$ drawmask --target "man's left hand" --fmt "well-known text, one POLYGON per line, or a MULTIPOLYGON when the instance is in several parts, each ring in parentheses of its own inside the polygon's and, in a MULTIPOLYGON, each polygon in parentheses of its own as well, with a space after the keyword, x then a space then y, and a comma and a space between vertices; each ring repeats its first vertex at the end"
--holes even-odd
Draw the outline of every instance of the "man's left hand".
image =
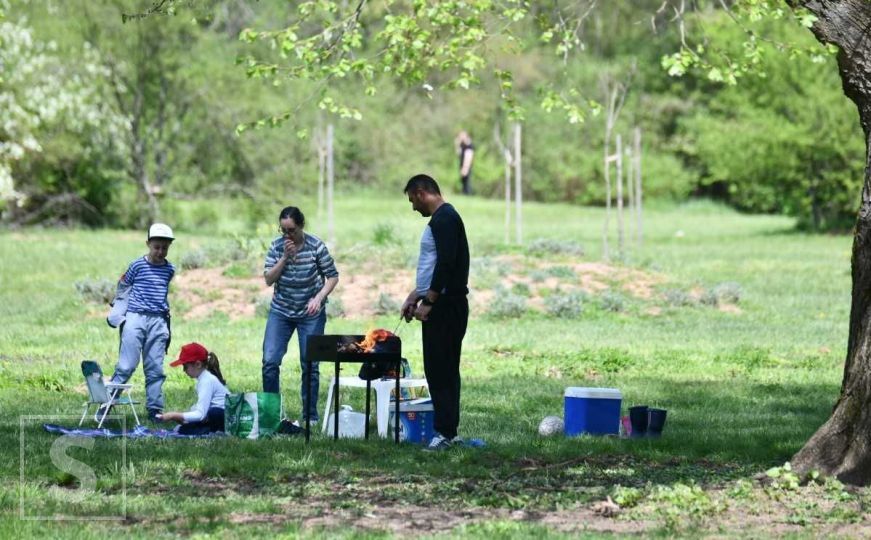
POLYGON ((432 305, 424 305, 422 302, 416 309, 414 313, 414 318, 420 321, 426 321, 432 309, 432 305))
POLYGON ((322 305, 321 301, 318 297, 314 297, 310 299, 307 305, 306 313, 310 316, 315 315, 320 312, 322 305))

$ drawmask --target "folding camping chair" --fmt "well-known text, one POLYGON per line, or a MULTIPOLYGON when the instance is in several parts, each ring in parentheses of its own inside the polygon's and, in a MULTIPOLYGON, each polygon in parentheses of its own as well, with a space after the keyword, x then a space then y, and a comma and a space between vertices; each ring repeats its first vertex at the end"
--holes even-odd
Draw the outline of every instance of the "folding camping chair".
POLYGON ((129 405, 132 410, 137 426, 141 425, 134 405, 139 403, 132 400, 131 393, 132 384, 105 383, 100 366, 96 362, 86 360, 81 363, 82 372, 85 378, 90 400, 84 404, 84 411, 79 426, 81 426, 89 412, 90 406, 94 404, 98 406, 95 419, 98 423, 97 427, 100 428, 113 405, 129 405))

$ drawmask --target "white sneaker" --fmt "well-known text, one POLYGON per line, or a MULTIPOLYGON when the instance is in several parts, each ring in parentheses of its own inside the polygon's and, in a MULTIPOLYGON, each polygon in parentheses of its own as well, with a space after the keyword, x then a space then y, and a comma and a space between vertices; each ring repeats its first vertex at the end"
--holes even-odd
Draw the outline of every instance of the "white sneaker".
POLYGON ((424 448, 425 451, 432 452, 443 451, 449 449, 453 444, 452 440, 447 438, 436 432, 433 438, 430 442, 428 446, 424 448))

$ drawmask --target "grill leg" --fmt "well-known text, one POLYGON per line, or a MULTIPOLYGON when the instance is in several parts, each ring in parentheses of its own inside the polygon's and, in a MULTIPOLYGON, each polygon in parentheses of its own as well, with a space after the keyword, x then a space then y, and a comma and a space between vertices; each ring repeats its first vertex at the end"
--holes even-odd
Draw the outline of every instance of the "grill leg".
POLYGON ((339 436, 339 412, 340 408, 339 401, 339 388, 340 362, 336 361, 334 364, 336 385, 335 387, 334 406, 334 440, 337 440, 339 436))
POLYGON ((311 426, 308 411, 310 410, 311 390, 311 358, 307 356, 306 361, 307 365, 305 386, 309 390, 306 392, 305 409, 304 413, 305 417, 305 438, 307 444, 310 440, 310 430, 311 426))
POLYGON ((365 419, 364 436, 367 441, 369 437, 370 404, 371 398, 371 381, 367 379, 366 392, 365 415, 365 419))
POLYGON ((395 426, 395 443, 399 445, 400 439, 399 435, 400 413, 400 403, 401 399, 400 388, 400 380, 401 360, 396 360, 395 383, 395 417, 396 421, 395 426))

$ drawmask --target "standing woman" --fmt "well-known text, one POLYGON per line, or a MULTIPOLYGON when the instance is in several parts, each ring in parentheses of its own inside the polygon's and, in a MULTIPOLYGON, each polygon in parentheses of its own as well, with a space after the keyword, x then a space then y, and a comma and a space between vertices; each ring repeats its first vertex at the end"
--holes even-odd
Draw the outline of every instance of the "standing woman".
POLYGON ((280 367, 294 331, 298 332, 298 338, 302 376, 300 395, 302 403, 302 422, 307 418, 315 424, 318 420, 317 408, 319 383, 319 370, 317 362, 312 364, 311 388, 304 387, 309 372, 305 359, 307 338, 311 335, 322 335, 326 326, 326 299, 338 282, 338 274, 333 259, 323 241, 311 234, 304 232, 305 217, 298 207, 288 206, 279 213, 279 236, 271 244, 265 259, 264 276, 266 284, 275 287, 264 335, 262 367, 263 391, 279 393, 280 367), (311 395, 311 407, 308 411, 304 410, 309 391, 311 395))

